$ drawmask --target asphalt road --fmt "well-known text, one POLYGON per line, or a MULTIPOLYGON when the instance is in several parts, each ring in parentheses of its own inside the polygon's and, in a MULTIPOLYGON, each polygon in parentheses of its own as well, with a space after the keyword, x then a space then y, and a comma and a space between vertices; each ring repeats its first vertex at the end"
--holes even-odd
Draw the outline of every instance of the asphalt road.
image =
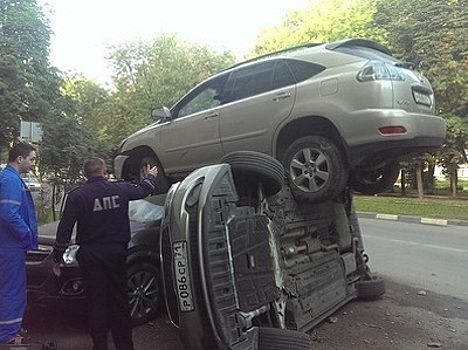
POLYGON ((369 265, 373 271, 389 276, 399 283, 434 292, 440 294, 459 298, 468 301, 468 275, 467 271, 468 263, 468 227, 460 226, 444 226, 428 225, 372 219, 359 219, 363 234, 366 251, 370 257, 369 265))
MULTIPOLYGON (((387 284, 387 294, 380 300, 366 303, 353 301, 335 313, 329 322, 324 322, 311 332, 314 350, 360 350, 366 348, 382 350, 417 350, 432 347, 454 350, 468 350, 468 280, 466 273, 468 262, 468 232, 465 227, 443 227, 368 219, 360 219, 366 250, 370 257, 370 265, 373 271, 383 276, 387 284)), ((33 339, 44 341, 57 340, 59 350, 79 350, 92 349, 86 328, 85 308, 77 305, 67 307, 28 310, 24 324, 33 339)), ((166 316, 162 315, 155 321, 134 329, 135 349, 140 350, 183 350, 177 336, 177 332, 170 324, 166 316)))

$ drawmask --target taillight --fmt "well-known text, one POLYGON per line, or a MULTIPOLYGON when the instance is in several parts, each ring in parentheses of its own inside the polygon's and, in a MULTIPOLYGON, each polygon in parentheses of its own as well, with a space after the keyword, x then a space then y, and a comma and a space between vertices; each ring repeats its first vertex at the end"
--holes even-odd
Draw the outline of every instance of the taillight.
POLYGON ((396 81, 404 81, 406 78, 402 71, 402 68, 397 67, 391 64, 386 63, 378 61, 370 61, 360 70, 357 76, 358 81, 364 82, 371 81, 385 80, 396 81))
POLYGON ((407 131, 405 127, 401 126, 383 126, 385 127, 381 127, 378 129, 380 133, 384 136, 391 135, 402 135, 407 133, 407 131))

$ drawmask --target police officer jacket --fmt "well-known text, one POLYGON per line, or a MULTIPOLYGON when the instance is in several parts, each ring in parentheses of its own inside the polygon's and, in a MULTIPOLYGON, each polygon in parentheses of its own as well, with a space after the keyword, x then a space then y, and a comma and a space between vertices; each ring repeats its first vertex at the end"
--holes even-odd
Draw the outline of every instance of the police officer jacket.
POLYGON ((9 165, 0 173, 0 250, 10 250, 15 249, 24 250, 37 249, 38 241, 37 223, 33 199, 29 190, 18 172, 9 165))
POLYGON ((130 239, 130 226, 128 212, 129 201, 146 197, 154 190, 154 183, 155 178, 150 175, 137 185, 124 182, 110 182, 104 177, 92 177, 83 185, 69 192, 66 198, 65 204, 61 219, 57 229, 56 242, 54 252, 54 261, 60 261, 63 252, 69 244, 74 226, 77 222, 76 235, 76 243, 80 245, 95 244, 110 244, 114 243, 127 245, 130 239))

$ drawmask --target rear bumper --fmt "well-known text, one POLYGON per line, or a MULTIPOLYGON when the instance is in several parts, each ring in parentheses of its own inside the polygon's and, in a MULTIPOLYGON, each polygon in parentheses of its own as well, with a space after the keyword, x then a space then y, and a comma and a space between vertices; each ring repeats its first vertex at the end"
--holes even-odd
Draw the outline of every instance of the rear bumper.
POLYGON ((350 160, 361 158, 364 156, 373 156, 377 154, 383 154, 393 157, 403 158, 405 157, 441 149, 444 143, 446 135, 446 123, 444 119, 440 117, 432 115, 417 113, 411 113, 404 110, 396 109, 370 109, 364 110, 356 111, 340 119, 340 122, 343 127, 340 131, 347 143, 350 160), (403 126, 406 132, 398 134, 384 134, 378 131, 383 127, 390 127, 392 126, 403 126))

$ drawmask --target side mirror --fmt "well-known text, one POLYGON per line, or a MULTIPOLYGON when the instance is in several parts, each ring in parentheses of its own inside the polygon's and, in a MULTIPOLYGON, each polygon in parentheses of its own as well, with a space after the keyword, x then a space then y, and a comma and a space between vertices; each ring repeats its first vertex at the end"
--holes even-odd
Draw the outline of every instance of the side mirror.
POLYGON ((153 118, 155 123, 159 123, 165 120, 169 120, 171 119, 171 115, 170 111, 167 107, 163 107, 161 108, 156 108, 151 111, 151 115, 153 118))

